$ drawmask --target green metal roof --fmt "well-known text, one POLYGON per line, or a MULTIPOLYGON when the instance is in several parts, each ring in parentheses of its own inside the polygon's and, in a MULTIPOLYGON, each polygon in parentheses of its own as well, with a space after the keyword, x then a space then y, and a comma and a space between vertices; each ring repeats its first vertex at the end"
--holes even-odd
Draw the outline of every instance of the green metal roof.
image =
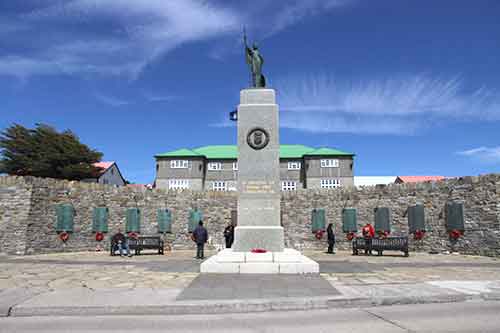
POLYGON ((325 148, 320 148, 304 154, 304 155, 313 156, 331 155, 344 156, 354 156, 354 154, 346 152, 341 151, 336 149, 329 148, 323 147, 325 148))
POLYGON ((302 158, 303 155, 310 151, 312 151, 315 149, 310 147, 302 145, 280 145, 280 158, 302 158))
POLYGON ((193 150, 209 159, 237 159, 238 155, 238 150, 236 145, 212 145, 210 146, 206 146, 197 148, 193 150))
MULTIPOLYGON (((197 148, 191 150, 187 149, 181 149, 174 151, 155 155, 155 157, 180 157, 203 156, 209 159, 237 159, 238 155, 238 150, 236 145, 213 145, 209 146, 205 146, 197 148)), ((354 156, 354 154, 345 152, 339 150, 328 148, 322 148, 318 149, 303 145, 284 145, 280 145, 280 158, 301 158, 305 155, 312 156, 332 155, 343 156, 354 156)))
POLYGON ((155 157, 203 157, 203 155, 201 155, 198 153, 192 150, 186 149, 180 149, 173 151, 155 155, 155 157))

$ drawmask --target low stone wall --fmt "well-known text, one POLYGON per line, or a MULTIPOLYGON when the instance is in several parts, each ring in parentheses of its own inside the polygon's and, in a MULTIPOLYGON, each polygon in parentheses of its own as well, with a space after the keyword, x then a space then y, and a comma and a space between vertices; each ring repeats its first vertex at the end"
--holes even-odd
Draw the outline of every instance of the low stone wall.
MULTIPOLYGON (((237 198, 235 192, 209 192, 152 190, 28 177, 0 177, 0 252, 16 254, 29 254, 65 251, 93 250, 98 246, 108 250, 109 237, 120 228, 124 231, 126 208, 141 208, 141 234, 157 235, 156 209, 167 208, 172 212, 172 233, 162 236, 173 249, 190 249, 194 247, 187 231, 189 209, 196 206, 203 212, 204 222, 211 236, 210 247, 218 247, 224 244, 223 229, 231 220, 231 210, 236 210, 237 198), (65 244, 60 240, 55 230, 56 213, 55 206, 61 203, 72 203, 76 210, 73 233, 65 244), (109 233, 103 242, 97 242, 91 230, 93 207, 104 206, 109 208, 109 233)), ((406 235, 408 231, 407 217, 402 217, 408 206, 421 201, 425 206, 425 214, 428 231, 422 241, 410 241, 411 249, 419 251, 457 251, 461 253, 500 256, 500 175, 486 175, 477 177, 466 177, 433 183, 403 184, 358 189, 346 188, 327 190, 303 190, 282 193, 282 223, 285 229, 286 246, 298 249, 325 249, 327 240, 317 240, 311 232, 311 209, 316 208, 325 208, 327 221, 334 224, 339 248, 348 249, 350 244, 342 233, 341 212, 343 207, 357 207, 359 229, 368 221, 373 222, 373 208, 385 206, 391 208, 393 235, 406 235), (450 200, 463 201, 465 208, 465 236, 456 241, 451 241, 445 229, 444 206, 450 200)))
POLYGON ((32 190, 31 184, 25 182, 23 179, 14 177, 0 177, 0 252, 15 253, 21 254, 25 253, 26 245, 26 236, 30 210, 32 190))
POLYGON ((311 209, 324 207, 327 221, 334 224, 338 248, 345 249, 351 248, 349 243, 342 232, 341 210, 345 207, 357 208, 358 230, 368 222, 374 223, 374 207, 390 207, 392 222, 392 235, 407 235, 409 227, 405 213, 408 207, 417 203, 423 203, 425 208, 425 219, 427 231, 423 240, 415 241, 410 235, 410 250, 415 251, 437 252, 448 251, 457 251, 461 253, 495 256, 500 256, 500 174, 474 177, 465 177, 437 182, 426 183, 394 184, 386 186, 375 186, 358 189, 351 188, 327 190, 287 192, 283 194, 282 207, 284 211, 283 222, 286 231, 285 235, 288 245, 297 249, 316 247, 317 242, 312 236, 310 229, 311 209), (444 209, 446 202, 455 200, 464 203, 465 221, 465 236, 453 242, 446 231, 444 209))

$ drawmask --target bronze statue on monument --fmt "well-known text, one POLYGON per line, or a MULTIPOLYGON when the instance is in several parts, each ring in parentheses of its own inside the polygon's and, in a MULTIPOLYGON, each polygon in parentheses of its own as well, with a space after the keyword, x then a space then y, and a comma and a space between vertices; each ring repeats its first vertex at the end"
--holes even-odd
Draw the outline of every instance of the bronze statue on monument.
POLYGON ((245 49, 246 61, 250 66, 251 73, 252 77, 252 87, 257 88, 264 88, 266 85, 266 81, 264 76, 262 73, 262 67, 264 60, 262 56, 259 51, 257 44, 254 42, 251 48, 247 45, 247 37, 244 29, 244 35, 243 37, 245 49))

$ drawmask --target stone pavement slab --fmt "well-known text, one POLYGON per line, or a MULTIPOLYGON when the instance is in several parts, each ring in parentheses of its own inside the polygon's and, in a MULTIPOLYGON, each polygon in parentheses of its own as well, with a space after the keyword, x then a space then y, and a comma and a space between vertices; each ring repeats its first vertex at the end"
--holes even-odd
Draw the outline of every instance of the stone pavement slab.
POLYGON ((242 275, 202 275, 198 273, 200 261, 192 258, 193 252, 171 253, 164 256, 152 255, 129 258, 111 257, 106 253, 82 252, 17 257, 5 256, 0 257, 0 315, 20 316, 65 314, 70 315, 127 314, 170 314, 244 312, 282 310, 299 310, 324 308, 435 302, 455 302, 474 299, 500 300, 500 259, 472 256, 415 254, 409 258, 397 256, 378 257, 352 256, 348 252, 331 255, 312 253, 311 257, 319 261, 322 267, 321 275, 281 275, 277 281, 273 275, 245 279, 242 275))
POLYGON ((12 289, 0 290, 0 317, 9 316, 12 307, 22 303, 37 295, 43 291, 36 288, 10 288, 12 289))
MULTIPOLYGON (((91 290, 84 288, 61 291, 54 291, 41 294, 11 308, 10 315, 14 317, 25 316, 87 316, 110 315, 200 314, 233 313, 340 308, 354 307, 361 308, 372 306, 403 304, 440 303, 461 302, 471 300, 491 300, 500 301, 500 293, 482 295, 468 294, 423 283, 411 285, 386 285, 373 287, 363 286, 339 286, 337 295, 309 297, 305 291, 303 295, 297 295, 290 297, 281 292, 267 293, 273 297, 256 299, 254 294, 247 294, 248 298, 235 298, 234 288, 219 288, 220 294, 225 295, 224 299, 211 299, 207 300, 189 299, 178 299, 179 291, 167 290, 157 290, 142 288, 131 289, 91 290)), ((206 288, 199 288, 194 292, 201 292, 206 288)), ((259 290, 250 288, 255 292, 259 290)), ((280 287, 280 291, 286 290, 280 287)))
POLYGON ((51 315, 68 313, 73 315, 79 311, 82 315, 86 313, 98 314, 101 312, 104 314, 116 311, 120 308, 126 309, 129 313, 133 313, 134 309, 141 309, 141 313, 144 313, 144 308, 156 307, 173 302, 181 290, 179 289, 164 289, 138 288, 132 289, 120 288, 106 289, 72 288, 74 289, 52 291, 37 295, 24 302, 15 306, 11 310, 11 315, 18 316, 28 315, 32 316, 41 315, 51 315))
POLYGON ((283 297, 310 297, 339 295, 339 292, 327 281, 320 276, 316 275, 287 275, 251 274, 247 275, 229 274, 202 274, 192 281, 192 283, 178 296, 177 300, 210 300, 233 299, 253 299, 283 297))
POLYGON ((500 281, 458 281, 432 281, 428 282, 428 284, 442 288, 450 289, 454 291, 468 294, 479 295, 485 293, 500 293, 500 281))

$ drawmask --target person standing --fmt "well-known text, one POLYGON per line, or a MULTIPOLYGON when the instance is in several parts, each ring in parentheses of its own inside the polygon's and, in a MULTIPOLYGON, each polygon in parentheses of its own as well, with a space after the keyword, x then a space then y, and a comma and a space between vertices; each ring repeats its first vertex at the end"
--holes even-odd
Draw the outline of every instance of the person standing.
POLYGON ((199 221, 198 225, 192 234, 193 240, 196 243, 197 247, 197 251, 196 258, 199 259, 204 259, 204 246, 205 244, 208 240, 208 233, 205 227, 203 227, 203 222, 199 221))
POLYGON ((231 248, 234 240, 234 226, 231 224, 227 226, 224 231, 224 236, 225 240, 226 248, 231 248))
POLYGON ((333 229, 333 224, 331 223, 330 222, 327 228, 328 247, 328 249, 327 253, 332 254, 334 253, 335 239, 335 235, 333 229))
POLYGON ((369 223, 368 223, 362 228, 362 232, 365 242, 365 254, 372 254, 372 239, 373 239, 375 235, 375 231, 373 226, 369 223))

